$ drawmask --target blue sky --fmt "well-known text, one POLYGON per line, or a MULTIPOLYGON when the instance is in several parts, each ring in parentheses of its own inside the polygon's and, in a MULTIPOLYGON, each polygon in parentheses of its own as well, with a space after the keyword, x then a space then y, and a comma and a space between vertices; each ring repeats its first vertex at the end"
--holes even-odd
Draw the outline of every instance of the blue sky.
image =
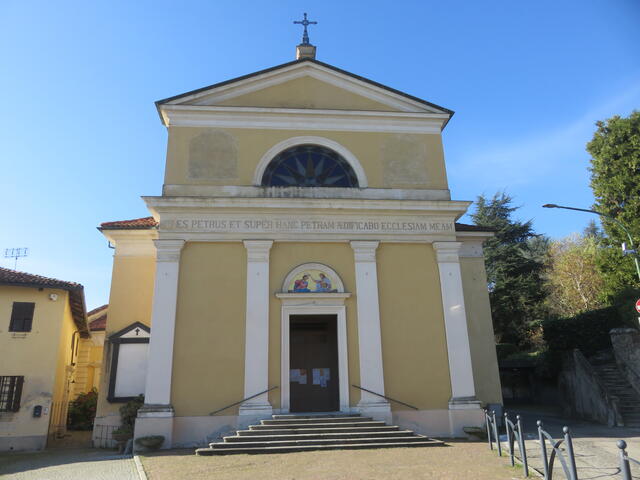
MULTIPOLYGON (((320 2, 164 1, 50 1, 0 0, 0 151, 2 181, 0 189, 0 248, 30 247, 30 257, 19 261, 19 269, 85 284, 88 309, 108 301, 112 251, 95 228, 100 222, 148 215, 140 196, 161 194, 166 136, 153 105, 153 101, 292 60, 302 29, 292 24, 305 11, 320 24, 309 30, 320 60, 457 111, 443 135, 452 197, 466 200, 503 190, 515 197, 520 219, 533 219, 536 231, 558 238, 583 229, 590 217, 585 214, 539 208, 544 202, 589 207, 593 200, 589 187, 588 156, 583 147, 592 135, 595 121, 640 108, 640 4, 637 0, 525 1, 324 1, 320 2)), ((12 267, 14 262, 0 257, 0 266, 12 267)))

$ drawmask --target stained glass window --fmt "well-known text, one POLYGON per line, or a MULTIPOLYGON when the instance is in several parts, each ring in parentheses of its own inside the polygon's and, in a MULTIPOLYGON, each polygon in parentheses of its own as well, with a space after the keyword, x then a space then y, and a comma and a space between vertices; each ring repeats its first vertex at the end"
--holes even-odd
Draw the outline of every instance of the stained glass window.
POLYGON ((333 150, 317 145, 299 145, 285 150, 277 155, 266 168, 262 178, 262 186, 280 186, 285 187, 289 186, 310 187, 358 187, 358 181, 354 171, 346 160, 333 150))

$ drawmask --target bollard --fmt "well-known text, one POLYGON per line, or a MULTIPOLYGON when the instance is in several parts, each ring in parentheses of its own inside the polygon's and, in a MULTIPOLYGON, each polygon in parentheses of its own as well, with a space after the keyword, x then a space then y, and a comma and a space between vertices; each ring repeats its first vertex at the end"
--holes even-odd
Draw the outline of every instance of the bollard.
POLYGON ((632 478, 629 461, 628 461, 626 452, 625 450, 627 446, 626 442, 624 440, 620 440, 617 442, 617 446, 620 450, 620 469, 623 475, 622 480, 632 480, 632 478))
POLYGON ((565 442, 570 463, 570 472, 569 472, 571 476, 570 480, 578 480, 575 460, 570 430, 568 426, 564 426, 563 429, 565 442))
POLYGON ((542 432, 543 422, 538 419, 537 424, 538 428, 539 440, 541 448, 541 453, 543 462, 544 472, 544 479, 549 480, 548 461, 547 453, 546 448, 546 441, 544 436, 542 432))
POLYGON ((525 477, 529 477, 529 473, 527 456, 525 442, 520 415, 517 415, 516 417, 517 423, 516 421, 517 426, 520 452, 523 465, 523 468, 525 477))

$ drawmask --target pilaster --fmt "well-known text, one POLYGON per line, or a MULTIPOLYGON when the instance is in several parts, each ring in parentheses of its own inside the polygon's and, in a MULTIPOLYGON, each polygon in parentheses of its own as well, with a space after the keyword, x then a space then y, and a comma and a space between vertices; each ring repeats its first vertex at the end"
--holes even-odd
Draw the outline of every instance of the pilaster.
MULTIPOLYGON (((381 395, 385 395, 381 339, 378 287, 376 252, 379 242, 375 241, 350 241, 354 253, 356 280, 356 293, 360 371, 360 382, 362 387, 381 395)), ((383 398, 365 391, 361 391, 361 398, 358 404, 360 411, 378 418, 383 418, 390 414, 390 404, 383 398)))
POLYGON ((166 438, 162 448, 170 448, 173 423, 173 408, 171 404, 171 384, 178 284, 180 254, 185 240, 158 239, 154 241, 157 250, 156 267, 149 348, 149 353, 145 389, 145 404, 139 411, 136 421, 135 436, 162 435, 166 438))
POLYGON ((465 308, 462 278, 459 260, 461 242, 433 242, 433 247, 436 253, 439 271, 446 335, 452 394, 449 404, 450 410, 479 408, 480 404, 476 398, 465 308))
MULTIPOLYGON (((247 252, 246 316, 245 353, 245 370, 244 393, 245 398, 255 395, 268 389, 268 354, 269 332, 269 252, 274 241, 252 240, 243 242, 247 252)), ((267 416, 272 414, 272 408, 269 402, 267 392, 242 403, 239 410, 240 415, 267 416)))

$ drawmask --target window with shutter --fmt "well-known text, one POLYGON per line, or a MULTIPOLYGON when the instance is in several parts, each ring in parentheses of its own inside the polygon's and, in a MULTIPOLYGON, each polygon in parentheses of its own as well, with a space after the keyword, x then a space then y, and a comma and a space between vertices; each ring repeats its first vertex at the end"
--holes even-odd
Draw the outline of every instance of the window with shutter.
POLYGON ((35 306, 35 303, 29 302, 14 302, 9 329, 10 332, 30 332, 32 328, 32 324, 35 306))
POLYGON ((24 381, 24 376, 0 376, 0 412, 15 412, 19 411, 23 385, 24 381))

